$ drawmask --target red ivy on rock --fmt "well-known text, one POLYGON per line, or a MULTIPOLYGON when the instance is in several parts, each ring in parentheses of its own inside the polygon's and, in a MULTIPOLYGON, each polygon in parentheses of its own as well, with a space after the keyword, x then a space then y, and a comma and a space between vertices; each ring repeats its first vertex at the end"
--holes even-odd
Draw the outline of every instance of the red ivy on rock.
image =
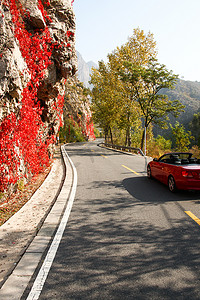
MULTIPOLYGON (((51 58, 52 50, 55 46, 52 42, 49 31, 47 26, 43 31, 35 31, 34 34, 27 31, 20 15, 28 15, 26 11, 19 4, 17 0, 5 0, 4 3, 9 9, 11 13, 15 37, 18 41, 21 53, 28 67, 31 79, 22 93, 21 108, 18 117, 13 112, 6 116, 0 125, 0 191, 3 192, 11 184, 15 184, 19 179, 22 166, 25 166, 27 171, 31 175, 36 174, 43 170, 49 163, 48 148, 49 144, 55 142, 55 137, 50 135, 48 140, 44 140, 41 129, 44 124, 41 119, 42 110, 37 97, 38 88, 41 82, 44 78, 45 71, 51 63, 51 58)), ((55 107, 58 116, 57 119, 61 121, 61 117, 64 99, 64 96, 59 95, 58 99, 55 103, 55 107)), ((51 21, 43 7, 41 0, 38 0, 38 6, 45 20, 51 21)), ((66 35, 69 37, 74 34, 69 31, 66 35)), ((49 5, 49 0, 44 4, 49 5)))
MULTIPOLYGON (((46 11, 45 11, 42 3, 41 0, 38 0, 38 7, 40 10, 43 16, 44 20, 51 22, 52 22, 51 18, 48 16, 46 11)), ((46 6, 50 6, 50 5, 49 1, 48 1, 44 3, 46 6)))
MULTIPOLYGON (((84 117, 84 120, 85 118, 84 123, 87 125, 85 126, 84 126, 78 113, 77 114, 77 122, 78 126, 82 129, 82 134, 89 139, 94 140, 96 139, 94 132, 94 126, 93 122, 91 118, 87 113, 84 117)), ((73 117, 71 117, 72 119, 73 121, 73 117)))
POLYGON ((94 128, 93 121, 92 121, 90 116, 88 115, 86 115, 86 135, 87 135, 89 139, 93 139, 94 140, 96 138, 94 132, 94 128))

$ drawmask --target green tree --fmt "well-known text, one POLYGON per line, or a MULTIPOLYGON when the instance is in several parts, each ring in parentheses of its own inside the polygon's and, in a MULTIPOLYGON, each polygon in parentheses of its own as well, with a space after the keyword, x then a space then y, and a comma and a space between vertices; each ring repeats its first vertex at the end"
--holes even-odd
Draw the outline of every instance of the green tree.
POLYGON ((167 127, 168 115, 170 113, 177 117, 184 107, 178 100, 169 101, 168 97, 161 93, 162 89, 167 88, 172 88, 176 82, 177 76, 172 73, 172 71, 168 71, 165 65, 159 64, 156 58, 157 52, 153 34, 149 33, 145 35, 144 31, 138 28, 133 30, 133 35, 129 38, 127 43, 116 49, 113 53, 108 55, 108 63, 100 62, 98 70, 94 70, 90 80, 94 87, 92 93, 92 98, 94 117, 101 127, 104 128, 105 132, 116 126, 121 130, 126 130, 125 145, 131 143, 131 129, 136 123, 136 119, 141 119, 143 123, 144 128, 141 140, 141 148, 143 149, 145 130, 152 124, 157 124, 162 127, 167 127))
POLYGON ((188 147, 190 144, 192 139, 194 139, 194 138, 191 133, 191 131, 186 131, 183 125, 178 123, 177 121, 174 127, 170 124, 170 125, 172 132, 173 136, 175 139, 175 143, 176 151, 188 151, 188 147))
POLYGON ((83 134, 81 129, 76 122, 71 120, 70 118, 66 118, 64 122, 63 128, 62 126, 60 129, 59 134, 59 138, 61 143, 64 143, 69 142, 67 143, 76 142, 81 142, 85 141, 85 138, 83 134))
POLYGON ((194 137, 194 143, 200 147, 200 113, 196 113, 198 114, 194 114, 193 120, 189 123, 189 129, 191 130, 192 134, 194 137))
POLYGON ((173 114, 176 118, 183 110, 184 106, 177 100, 170 101, 166 95, 161 94, 161 90, 164 88, 173 88, 176 82, 177 76, 172 73, 172 71, 168 71, 165 65, 159 64, 155 58, 151 58, 146 66, 135 66, 134 62, 126 61, 125 60, 123 64, 126 69, 125 73, 122 69, 119 71, 122 81, 129 83, 133 88, 133 98, 138 104, 141 110, 141 116, 143 120, 144 124, 144 129, 141 142, 141 149, 143 149, 144 140, 145 132, 150 124, 158 124, 161 128, 166 128, 169 113, 173 114))
POLYGON ((146 66, 150 59, 157 55, 156 46, 153 36, 154 35, 149 32, 146 36, 143 30, 137 28, 133 30, 133 35, 129 38, 127 43, 116 49, 113 53, 108 55, 110 70, 111 68, 112 72, 121 83, 121 86, 123 86, 123 101, 121 102, 120 111, 121 112, 120 116, 119 125, 121 129, 126 127, 126 137, 125 146, 127 143, 130 147, 131 139, 131 129, 134 125, 136 123, 136 119, 140 118, 141 113, 138 104, 135 100, 135 88, 130 81, 126 80, 129 73, 127 66, 127 64, 134 64, 135 68, 142 66, 140 65, 146 66))
POLYGON ((119 79, 118 75, 113 70, 110 63, 106 64, 101 61, 99 65, 98 69, 93 69, 92 71, 90 83, 93 85, 92 96, 92 103, 93 117, 96 123, 104 130, 105 134, 106 141, 109 133, 112 144, 113 142, 113 129, 117 128, 122 131, 125 130, 125 144, 130 145, 131 143, 130 139, 131 135, 130 133, 131 127, 133 127, 138 117, 137 110, 133 101, 130 101, 130 96, 122 81, 119 79))
POLYGON ((93 69, 92 71, 90 83, 94 86, 91 94, 92 98, 92 104, 93 118, 95 122, 99 125, 99 127, 103 129, 105 134, 105 138, 106 142, 109 134, 110 134, 111 142, 113 142, 112 133, 112 128, 116 122, 116 118, 118 114, 117 108, 121 105, 118 102, 118 93, 116 87, 115 79, 112 73, 109 69, 107 65, 102 61, 100 61, 98 69, 93 69))
POLYGON ((158 135, 156 139, 155 140, 156 143, 160 149, 164 151, 166 150, 170 150, 172 145, 172 141, 171 140, 167 140, 162 136, 158 135))

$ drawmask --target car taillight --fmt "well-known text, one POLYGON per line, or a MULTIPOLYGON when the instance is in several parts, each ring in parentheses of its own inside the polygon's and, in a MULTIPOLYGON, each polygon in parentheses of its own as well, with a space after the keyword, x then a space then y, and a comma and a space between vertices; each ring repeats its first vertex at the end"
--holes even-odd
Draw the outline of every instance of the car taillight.
POLYGON ((185 177, 189 178, 193 178, 193 173, 189 171, 184 170, 183 172, 182 170, 182 176, 185 177))

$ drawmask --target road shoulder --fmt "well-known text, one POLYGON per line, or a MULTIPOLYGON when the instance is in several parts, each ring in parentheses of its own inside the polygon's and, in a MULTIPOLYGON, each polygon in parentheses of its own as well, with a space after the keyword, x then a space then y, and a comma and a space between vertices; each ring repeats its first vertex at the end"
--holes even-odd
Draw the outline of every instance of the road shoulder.
MULTIPOLYGON (((4 224, 0 228, 0 247, 1 249, 0 274, 1 285, 0 296, 9 279, 11 273, 13 277, 20 269, 20 265, 25 263, 22 258, 26 257, 24 256, 25 251, 28 259, 26 271, 30 274, 31 267, 30 261, 34 261, 35 257, 39 257, 41 253, 45 249, 49 242, 49 240, 53 234, 56 226, 59 221, 60 215, 56 214, 50 221, 54 226, 48 226, 49 214, 50 210, 53 211, 54 205, 60 191, 65 175, 65 165, 60 151, 57 151, 51 171, 44 182, 27 203, 14 215, 4 224), (34 238, 36 243, 30 245, 34 238), (46 221, 46 229, 44 224, 46 221), (40 237, 38 234, 40 231, 40 237)), ((64 202, 61 206, 65 206, 64 202)), ((23 284, 23 280, 21 280, 21 284, 23 284)), ((5 299, 12 299, 10 298, 4 298, 5 299)))

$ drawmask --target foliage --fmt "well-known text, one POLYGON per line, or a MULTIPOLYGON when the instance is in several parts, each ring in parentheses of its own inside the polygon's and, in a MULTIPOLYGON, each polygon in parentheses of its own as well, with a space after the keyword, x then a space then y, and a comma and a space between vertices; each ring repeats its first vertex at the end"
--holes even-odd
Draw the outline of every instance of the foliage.
POLYGON ((162 136, 158 135, 158 136, 155 140, 157 145, 158 145, 161 150, 166 151, 166 149, 169 149, 170 150, 172 146, 172 142, 171 140, 167 140, 162 136))
POLYGON ((96 138, 101 138, 102 136, 101 132, 98 128, 97 129, 95 125, 94 128, 94 133, 96 138))
POLYGON ((91 94, 92 98, 92 107, 94 122, 98 123, 99 127, 103 129, 105 133, 106 139, 110 130, 112 139, 111 129, 115 124, 116 118, 118 114, 118 108, 119 106, 115 104, 119 103, 121 99, 119 96, 119 92, 120 88, 116 89, 118 83, 114 75, 109 68, 103 61, 99 62, 99 66, 98 70, 94 68, 92 74, 90 83, 94 86, 91 94))
POLYGON ((128 79, 130 79, 131 73, 129 67, 132 66, 136 70, 141 66, 146 66, 150 60, 152 58, 156 56, 156 44, 151 33, 145 35, 144 31, 138 28, 133 30, 133 35, 129 38, 127 43, 119 48, 119 46, 112 54, 108 54, 109 62, 112 72, 116 74, 115 75, 123 88, 124 92, 122 96, 121 107, 121 124, 125 125, 122 128, 126 130, 126 139, 125 144, 131 145, 131 127, 134 127, 135 120, 141 117, 141 111, 136 100, 135 90, 135 86, 128 79))
POLYGON ((194 137, 194 141, 196 145, 200 146, 200 113, 196 113, 198 114, 194 114, 193 119, 189 124, 189 129, 190 129, 192 134, 194 137))
POLYGON ((191 131, 186 131, 183 125, 179 124, 179 122, 176 122, 175 126, 173 128, 171 124, 170 126, 172 131, 173 136, 175 139, 175 143, 176 151, 188 151, 188 148, 191 143, 191 140, 195 138, 192 135, 191 131))
POLYGON ((151 141, 147 143, 147 154, 155 158, 158 158, 165 153, 170 152, 171 152, 172 141, 171 140, 167 140, 162 136, 159 135, 155 140, 155 138, 151 141))
POLYGON ((82 132, 81 128, 79 126, 73 119, 74 118, 69 118, 64 121, 64 126, 60 128, 59 134, 59 138, 61 143, 65 143, 80 142, 85 141, 85 137, 82 132))
MULTIPOLYGON (((94 140, 95 138, 94 128, 92 116, 90 108, 90 103, 89 99, 90 91, 84 87, 82 83, 78 81, 74 76, 67 81, 65 85, 66 87, 66 91, 64 104, 63 115, 65 125, 70 120, 72 120, 71 124, 74 124, 75 127, 79 127, 74 129, 82 134, 80 139, 80 137, 76 140, 79 141, 83 139, 86 140, 90 139, 94 140)), ((78 136, 74 132, 74 136, 78 136)), ((74 141, 74 137, 72 140, 74 141)))
MULTIPOLYGON (((113 53, 108 55, 108 63, 100 62, 98 70, 93 69, 93 73, 91 77, 91 82, 94 87, 92 93, 92 100, 95 119, 104 130, 105 132, 116 127, 123 132, 125 131, 125 144, 131 145, 131 129, 135 127, 138 118, 143 122, 143 126, 148 128, 150 124, 157 124, 162 127, 166 127, 169 113, 177 117, 183 109, 183 105, 180 104, 178 100, 169 101, 168 97, 160 93, 161 89, 166 88, 173 88, 177 78, 172 72, 167 70, 166 66, 159 64, 156 58, 156 44, 151 33, 145 35, 143 30, 138 28, 134 30, 133 35, 126 44, 116 49, 113 53)), ((141 139, 141 148, 143 148, 144 136, 144 130, 141 139)))
MULTIPOLYGON (((165 66, 158 63, 156 59, 152 59, 151 58, 147 64, 148 65, 136 66, 134 62, 123 62, 126 67, 125 73, 120 70, 120 75, 123 81, 131 85, 133 93, 133 99, 138 102, 138 104, 141 110, 141 116, 144 121, 144 127, 148 128, 150 124, 156 124, 163 128, 167 126, 168 114, 171 113, 176 117, 178 116, 183 107, 178 100, 170 101, 167 96, 159 93, 162 88, 173 88, 176 81, 177 76, 172 73, 173 72, 167 70, 165 66)), ((141 143, 141 148, 143 148, 144 134, 141 143)))
POLYGON ((24 179, 22 179, 18 181, 17 184, 19 190, 21 191, 25 190, 24 189, 25 184, 24 179))
POLYGON ((198 158, 199 160, 200 158, 200 147, 199 147, 196 145, 194 145, 190 150, 190 152, 192 152, 194 157, 198 158))

